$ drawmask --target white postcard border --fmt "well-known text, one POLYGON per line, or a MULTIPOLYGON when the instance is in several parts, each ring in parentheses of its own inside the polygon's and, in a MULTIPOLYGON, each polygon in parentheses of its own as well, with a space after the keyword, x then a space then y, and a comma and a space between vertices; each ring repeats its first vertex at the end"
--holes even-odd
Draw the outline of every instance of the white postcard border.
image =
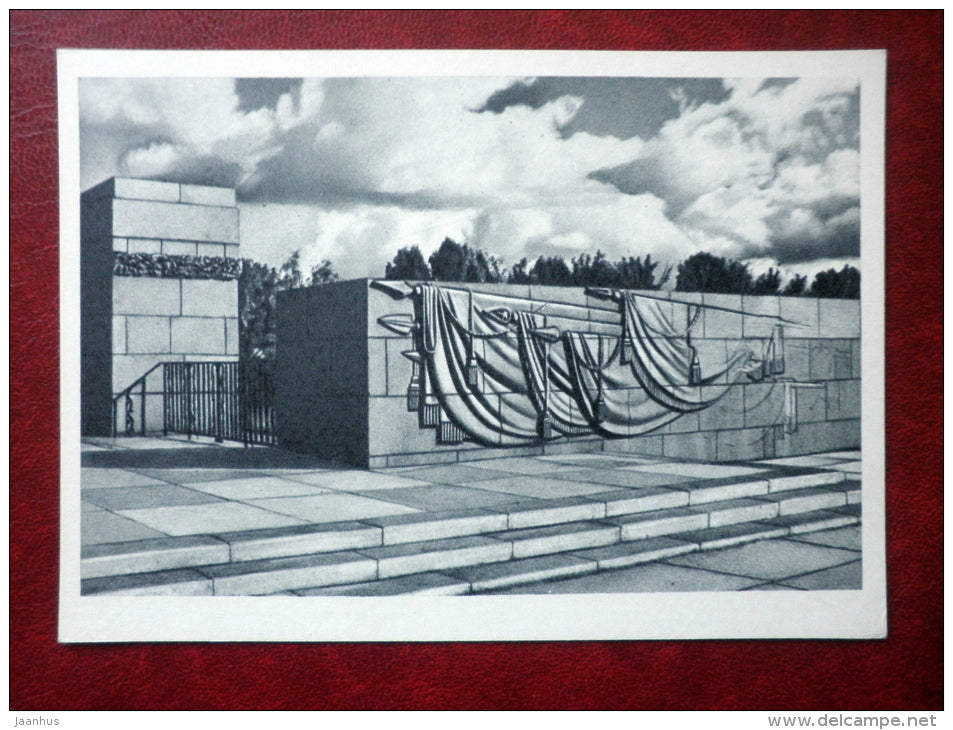
POLYGON ((412 51, 135 51, 61 50, 58 55, 60 169, 61 495, 59 638, 60 642, 425 641, 821 638, 871 639, 887 636, 884 505, 884 153, 886 52, 880 51, 768 52, 412 51), (861 171, 862 309, 863 590, 847 591, 629 594, 355 598, 251 597, 100 597, 80 595, 79 242, 79 152, 78 79, 85 77, 231 77, 432 76, 437 68, 442 76, 491 76, 526 77, 546 75, 676 77, 733 77, 857 76, 861 84, 861 171))

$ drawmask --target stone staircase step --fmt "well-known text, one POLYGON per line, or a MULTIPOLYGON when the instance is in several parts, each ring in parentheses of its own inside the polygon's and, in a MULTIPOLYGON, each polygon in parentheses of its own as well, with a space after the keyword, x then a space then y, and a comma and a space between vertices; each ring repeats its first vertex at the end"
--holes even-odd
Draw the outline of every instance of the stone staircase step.
MULTIPOLYGON (((477 564, 503 561, 512 558, 512 542, 485 536, 471 536, 416 543, 408 543, 361 550, 361 554, 375 561, 377 566, 377 577, 382 579, 416 573, 440 571, 477 564)), ((337 581, 342 584, 348 581, 337 581)))
POLYGON ((693 507, 689 510, 708 514, 708 527, 718 527, 773 518, 779 514, 779 504, 782 500, 766 500, 767 494, 756 498, 742 498, 713 503, 703 506, 693 507))
POLYGON ((670 488, 645 488, 643 489, 622 489, 589 495, 583 499, 598 500, 604 504, 604 516, 610 517, 641 512, 647 512, 689 506, 689 491, 670 488))
POLYGON ((94 578, 81 581, 81 595, 100 595, 173 596, 213 596, 213 585, 211 579, 195 570, 189 569, 180 569, 148 573, 142 573, 94 578))
POLYGON ((695 505, 767 494, 770 490, 770 482, 762 477, 754 476, 752 477, 728 477, 676 484, 671 487, 688 493, 690 505, 695 505))
POLYGON ((511 530, 544 526, 563 523, 597 519, 604 517, 606 513, 606 504, 598 499, 599 494, 591 497, 573 497, 561 499, 539 500, 511 505, 502 505, 495 508, 489 507, 505 514, 507 519, 504 528, 511 530))
POLYGON ((845 492, 847 504, 861 504, 861 482, 858 480, 847 478, 839 484, 830 485, 831 488, 837 489, 841 489, 845 492))
POLYGON ((513 558, 524 558, 612 544, 619 541, 620 537, 619 527, 605 522, 588 521, 584 522, 508 531, 493 534, 494 538, 511 543, 513 558))
POLYGON ((485 565, 479 565, 453 571, 451 575, 467 583, 471 591, 475 593, 517 585, 525 583, 564 577, 571 577, 595 572, 598 566, 595 561, 571 555, 558 554, 525 558, 485 565))
POLYGON ((365 596, 422 595, 444 596, 463 595, 470 591, 470 583, 444 574, 428 572, 375 581, 346 585, 301 589, 289 592, 286 594, 301 596, 365 596))
POLYGON ((758 540, 783 537, 790 533, 786 526, 754 522, 714 527, 672 535, 674 539, 693 544, 696 550, 714 550, 739 545, 758 540))
POLYGON ((804 470, 804 473, 796 474, 779 474, 768 479, 769 492, 775 492, 837 484, 845 480, 844 472, 818 470, 804 470))
POLYGON ((356 552, 338 552, 283 558, 276 558, 203 568, 199 572, 211 579, 214 595, 258 595, 299 588, 362 582, 377 579, 377 561, 356 552))
POLYGON ((569 553, 570 555, 595 562, 599 570, 625 567, 653 561, 697 551, 699 547, 695 543, 668 537, 658 537, 619 543, 614 545, 569 553))
POLYGON ((860 518, 862 515, 862 504, 858 502, 859 503, 848 504, 842 507, 835 508, 830 511, 840 514, 860 518))
POLYGON ((825 510, 780 516, 771 520, 764 521, 764 524, 774 525, 786 528, 790 534, 799 534, 857 524, 861 517, 859 509, 860 505, 846 505, 846 506, 825 510))
POLYGON ((296 556, 320 553, 338 552, 382 544, 381 527, 357 522, 337 522, 243 531, 223 534, 215 536, 230 546, 232 562, 296 556))
POLYGON ((807 488, 773 493, 756 498, 767 503, 776 502, 777 510, 777 515, 787 515, 814 511, 843 506, 847 504, 847 495, 845 490, 817 487, 807 488))
POLYGON ((117 575, 155 572, 159 571, 228 562, 230 558, 229 546, 223 541, 208 536, 183 536, 84 546, 81 553, 81 578, 86 579, 117 575))
POLYGON ((395 595, 408 592, 444 594, 487 590, 587 571, 632 565, 696 550, 708 550, 751 541, 854 524, 860 521, 860 483, 837 472, 787 469, 805 473, 705 480, 689 488, 673 487, 619 489, 581 497, 529 501, 496 507, 380 517, 351 522, 306 525, 214 535, 164 538, 86 547, 83 552, 83 594, 262 595, 292 591, 297 595, 395 595))
POLYGON ((604 521, 618 526, 620 530, 620 540, 625 541, 641 540, 675 533, 707 528, 709 516, 707 511, 700 511, 689 508, 676 508, 673 509, 608 518, 604 521))
POLYGON ((466 509, 432 513, 415 513, 363 519, 365 523, 376 526, 383 531, 383 541, 379 544, 388 545, 429 541, 447 538, 477 535, 508 529, 507 514, 485 509, 466 509))

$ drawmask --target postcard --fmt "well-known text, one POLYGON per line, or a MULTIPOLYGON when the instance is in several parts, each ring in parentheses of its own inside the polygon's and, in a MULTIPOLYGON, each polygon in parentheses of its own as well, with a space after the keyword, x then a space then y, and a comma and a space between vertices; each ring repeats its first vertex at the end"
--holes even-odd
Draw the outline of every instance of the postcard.
POLYGON ((367 51, 62 51, 58 53, 61 217, 61 541, 60 642, 431 641, 824 638, 864 639, 886 637, 884 473, 884 51, 767 52, 367 51))

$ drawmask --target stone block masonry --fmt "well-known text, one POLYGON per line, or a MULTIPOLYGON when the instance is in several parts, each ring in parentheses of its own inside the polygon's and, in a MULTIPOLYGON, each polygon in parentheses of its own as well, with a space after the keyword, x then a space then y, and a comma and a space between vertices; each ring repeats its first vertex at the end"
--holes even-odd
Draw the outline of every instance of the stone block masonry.
MULTIPOLYGON (((113 252, 238 258, 239 254, 239 215, 232 189, 113 177, 81 195, 82 432, 86 435, 108 435, 112 428, 112 399, 159 362, 190 360, 236 360, 238 353, 238 281, 118 276, 113 274, 113 252)), ((147 431, 161 430, 161 396, 150 393, 145 402, 147 431)), ((146 390, 155 390, 149 382, 146 390)))
MULTIPOLYGON (((686 414, 643 433, 625 438, 605 438, 593 433, 510 447, 483 446, 472 441, 438 438, 439 429, 423 427, 420 414, 408 410, 407 394, 413 371, 412 361, 404 353, 414 349, 413 340, 380 325, 380 317, 411 319, 415 312, 410 298, 395 300, 363 280, 336 283, 278 295, 276 411, 280 445, 373 468, 443 463, 526 455, 607 452, 721 461, 764 459, 834 449, 857 448, 860 444, 860 377, 859 364, 860 302, 852 301, 654 292, 645 294, 671 300, 660 307, 676 329, 684 330, 688 303, 699 303, 722 309, 702 309, 692 330, 692 342, 702 362, 702 373, 741 347, 765 358, 776 320, 741 315, 737 312, 782 317, 792 323, 784 326, 785 371, 761 382, 742 375, 722 398, 705 410, 686 414), (821 387, 800 389, 794 399, 797 414, 786 412, 785 381, 810 382, 821 387)), ((480 293, 487 307, 518 298, 547 316, 547 324, 561 329, 597 333, 618 332, 619 306, 586 294, 582 289, 531 286, 448 284, 480 293)), ((492 397, 501 409, 510 401, 525 400, 525 395, 504 393, 492 397)), ((487 343, 475 341, 474 348, 482 356, 487 343)), ((713 380, 715 387, 727 381, 713 380)))

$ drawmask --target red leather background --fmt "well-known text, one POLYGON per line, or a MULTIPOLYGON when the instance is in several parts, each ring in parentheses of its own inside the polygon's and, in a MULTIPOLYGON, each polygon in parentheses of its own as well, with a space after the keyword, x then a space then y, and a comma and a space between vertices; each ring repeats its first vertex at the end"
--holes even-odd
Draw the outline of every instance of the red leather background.
POLYGON ((429 11, 12 11, 10 18, 11 48, 11 429, 10 704, 16 710, 119 709, 453 709, 457 708, 618 709, 937 709, 942 707, 942 170, 942 13, 938 11, 429 11), (381 644, 57 645, 56 640, 58 533, 58 437, 57 146, 55 48, 537 48, 632 50, 797 50, 854 48, 888 48, 887 183, 887 465, 889 638, 883 641, 741 641, 490 644, 381 644))

